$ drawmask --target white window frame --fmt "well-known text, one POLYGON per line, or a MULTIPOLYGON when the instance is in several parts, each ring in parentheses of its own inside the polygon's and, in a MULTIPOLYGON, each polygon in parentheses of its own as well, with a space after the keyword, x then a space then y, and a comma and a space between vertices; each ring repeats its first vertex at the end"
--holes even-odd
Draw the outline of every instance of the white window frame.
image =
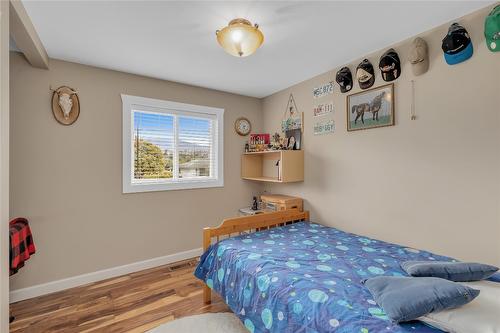
MULTIPOLYGON (((195 105, 162 100, 121 94, 123 109, 123 128, 122 132, 123 140, 123 159, 122 163, 123 171, 123 193, 128 193, 190 189, 220 187, 224 186, 224 177, 223 166, 224 162, 223 155, 224 109, 205 106, 195 105), (132 139, 134 134, 133 117, 134 105, 141 110, 180 116, 216 119, 214 123, 217 128, 213 131, 215 144, 212 147, 216 160, 213 177, 209 178, 189 178, 157 180, 136 182, 133 181, 133 150, 132 139)), ((174 134, 176 145, 178 133, 174 134)), ((174 125, 174 130, 178 127, 174 125)))

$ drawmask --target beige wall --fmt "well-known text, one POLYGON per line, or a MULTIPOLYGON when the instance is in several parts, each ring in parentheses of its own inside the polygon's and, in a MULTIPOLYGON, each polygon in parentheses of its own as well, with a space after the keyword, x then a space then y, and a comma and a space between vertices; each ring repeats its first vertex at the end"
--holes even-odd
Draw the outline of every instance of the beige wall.
MULTIPOLYGON (((304 148, 305 152, 305 182, 291 185, 266 185, 268 191, 285 193, 304 197, 314 220, 349 231, 433 251, 467 260, 476 260, 500 265, 500 54, 488 51, 484 43, 483 26, 487 9, 472 14, 459 21, 468 29, 474 43, 474 56, 466 62, 453 66, 445 64, 440 46, 442 37, 446 34, 448 24, 422 34, 429 44, 431 63, 429 72, 422 76, 414 77, 406 60, 408 55, 408 40, 394 46, 404 63, 401 76, 395 83, 396 126, 353 132, 346 132, 345 94, 341 94, 337 86, 332 98, 335 106, 336 131, 333 135, 313 136, 313 105, 312 88, 335 79, 337 68, 266 98, 263 102, 264 128, 267 133, 277 131, 289 94, 293 93, 298 109, 305 114, 304 148), (409 116, 411 99, 410 82, 415 79, 417 120, 411 121, 409 116)), ((378 69, 378 59, 388 47, 367 56, 376 67, 376 86, 384 84, 378 69)), ((362 59, 355 59, 349 66, 352 72, 362 59)), ((351 93, 359 90, 357 83, 351 93)))
POLYGON ((0 332, 7 332, 9 328, 9 272, 8 268, 9 238, 8 234, 9 212, 9 109, 9 8, 9 1, 0 1, 0 332))
POLYGON ((240 155, 245 141, 233 131, 234 120, 240 116, 248 117, 256 130, 261 128, 261 101, 257 99, 66 62, 51 60, 50 70, 34 69, 19 53, 11 53, 11 216, 27 216, 31 222, 38 251, 21 272, 12 278, 12 290, 112 267, 201 247, 201 229, 205 226, 218 224, 222 218, 235 215, 238 208, 248 204, 259 189, 257 184, 250 185, 240 179, 240 155), (221 188, 126 194, 122 194, 122 113, 120 93, 225 108, 224 149, 225 187, 221 188), (52 116, 50 86, 68 85, 78 90, 81 104, 81 115, 74 125, 67 127, 58 124, 52 116))

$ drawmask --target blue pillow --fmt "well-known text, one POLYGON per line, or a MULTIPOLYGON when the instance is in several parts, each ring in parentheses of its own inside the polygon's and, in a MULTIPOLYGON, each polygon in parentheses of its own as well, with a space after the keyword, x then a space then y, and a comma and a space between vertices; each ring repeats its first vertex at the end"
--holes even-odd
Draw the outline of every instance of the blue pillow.
POLYGON ((380 276, 368 279, 363 282, 370 292, 378 305, 383 308, 388 317, 396 322, 401 322, 410 321, 429 313, 458 307, 468 303, 478 296, 480 291, 460 284, 443 279, 431 277, 416 278, 408 277, 380 276))
POLYGON ((437 277, 457 282, 474 281, 482 280, 487 278, 494 274, 499 268, 494 266, 477 263, 455 262, 429 261, 406 261, 401 264, 402 269, 406 271, 410 275, 416 277, 437 277))

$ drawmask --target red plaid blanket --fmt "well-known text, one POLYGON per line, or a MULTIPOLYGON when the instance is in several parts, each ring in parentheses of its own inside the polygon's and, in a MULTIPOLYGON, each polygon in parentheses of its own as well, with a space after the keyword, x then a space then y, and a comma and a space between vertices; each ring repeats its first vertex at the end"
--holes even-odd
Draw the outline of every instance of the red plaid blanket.
POLYGON ((36 249, 33 240, 32 234, 27 219, 23 218, 16 218, 9 223, 10 235, 10 276, 16 273, 20 268, 24 266, 25 261, 29 259, 31 255, 35 253, 36 249))

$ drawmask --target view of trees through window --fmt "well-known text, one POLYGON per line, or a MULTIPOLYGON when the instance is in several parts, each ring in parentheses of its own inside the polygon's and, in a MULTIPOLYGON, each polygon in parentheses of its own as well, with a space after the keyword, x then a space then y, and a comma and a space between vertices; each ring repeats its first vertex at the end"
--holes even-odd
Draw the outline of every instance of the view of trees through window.
POLYGON ((138 180, 145 179, 170 179, 175 178, 174 168, 177 163, 177 178, 210 177, 212 165, 211 153, 213 144, 212 139, 212 119, 177 116, 157 113, 134 111, 134 134, 133 138, 134 156, 134 179, 138 180), (177 151, 178 161, 174 161, 177 151), (177 131, 177 144, 174 136, 177 131), (177 123, 175 117, 178 117, 177 123))
POLYGON ((148 141, 136 137, 134 141, 134 150, 135 154, 134 163, 134 179, 142 179, 173 178, 173 156, 166 151, 163 153, 160 147, 148 141))

